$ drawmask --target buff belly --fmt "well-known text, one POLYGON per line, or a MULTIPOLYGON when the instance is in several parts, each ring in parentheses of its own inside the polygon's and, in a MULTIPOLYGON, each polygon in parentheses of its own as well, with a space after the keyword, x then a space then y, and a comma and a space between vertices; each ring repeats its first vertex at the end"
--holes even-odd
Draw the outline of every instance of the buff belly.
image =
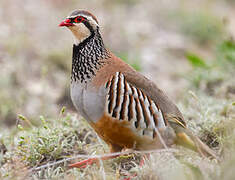
POLYGON ((100 119, 100 120, 95 123, 91 124, 97 133, 105 142, 111 146, 117 146, 121 148, 119 149, 125 149, 146 150, 162 148, 163 148, 162 144, 158 141, 158 138, 153 138, 155 139, 150 138, 147 136, 141 136, 137 133, 134 132, 131 128, 130 122, 126 121, 121 121, 111 117, 107 114, 104 114, 100 119))

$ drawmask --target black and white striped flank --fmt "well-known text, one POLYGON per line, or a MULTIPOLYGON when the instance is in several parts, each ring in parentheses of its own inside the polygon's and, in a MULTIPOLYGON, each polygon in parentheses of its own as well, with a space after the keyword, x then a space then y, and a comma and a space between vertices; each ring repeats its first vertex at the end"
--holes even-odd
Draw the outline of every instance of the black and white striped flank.
POLYGON ((126 81, 124 75, 118 71, 106 84, 107 92, 105 109, 108 114, 113 117, 121 121, 130 121, 132 128, 136 130, 138 134, 143 135, 150 136, 151 138, 155 138, 157 129, 166 127, 167 123, 162 112, 158 106, 141 90, 135 87, 126 81))

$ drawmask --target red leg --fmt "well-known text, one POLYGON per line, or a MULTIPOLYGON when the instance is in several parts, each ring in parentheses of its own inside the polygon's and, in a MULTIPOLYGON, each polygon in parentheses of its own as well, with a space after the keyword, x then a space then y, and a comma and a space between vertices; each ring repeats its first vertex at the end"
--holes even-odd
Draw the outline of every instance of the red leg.
POLYGON ((140 161, 139 166, 143 166, 145 162, 146 159, 149 159, 150 155, 149 153, 145 154, 144 154, 140 161))
POLYGON ((135 173, 134 175, 130 175, 129 177, 122 179, 125 180, 131 180, 131 179, 136 177, 137 175, 135 173))
MULTIPOLYGON (((97 162, 98 164, 100 159, 102 160, 106 160, 118 157, 120 155, 109 155, 111 156, 106 156, 102 158, 91 158, 85 160, 72 164, 69 165, 70 168, 76 167, 77 168, 85 168, 89 165, 91 165, 95 163, 97 164, 97 162)), ((111 144, 109 144, 110 150, 111 153, 120 152, 122 149, 123 148, 117 145, 111 144)))
POLYGON ((71 168, 73 167, 80 168, 85 168, 89 165, 91 165, 98 162, 98 159, 96 158, 90 158, 82 161, 76 162, 78 163, 69 164, 70 169, 71 168))
POLYGON ((91 158, 75 163, 69 165, 70 168, 76 167, 77 168, 85 168, 89 165, 91 165, 95 163, 99 163, 99 159, 104 160, 113 159, 111 158, 115 158, 120 155, 110 155, 112 156, 107 156, 100 158, 91 158))

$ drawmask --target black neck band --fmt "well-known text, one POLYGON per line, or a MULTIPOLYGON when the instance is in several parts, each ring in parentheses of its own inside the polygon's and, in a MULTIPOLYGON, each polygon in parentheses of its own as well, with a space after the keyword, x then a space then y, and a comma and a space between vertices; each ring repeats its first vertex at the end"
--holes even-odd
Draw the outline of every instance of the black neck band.
POLYGON ((86 39, 84 41, 77 45, 73 45, 72 67, 72 73, 71 80, 74 81, 80 81, 81 83, 85 82, 85 83, 89 80, 95 75, 97 70, 105 63, 105 58, 106 60, 109 56, 107 51, 104 46, 102 38, 99 32, 99 28, 95 31, 91 31, 91 35, 86 39))

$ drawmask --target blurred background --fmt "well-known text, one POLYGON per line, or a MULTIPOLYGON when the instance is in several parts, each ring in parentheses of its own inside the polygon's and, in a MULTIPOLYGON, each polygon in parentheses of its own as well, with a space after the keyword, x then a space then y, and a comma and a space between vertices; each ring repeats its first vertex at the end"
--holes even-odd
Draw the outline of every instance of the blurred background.
POLYGON ((73 37, 70 31, 65 28, 59 28, 58 24, 75 9, 86 9, 96 16, 101 27, 101 31, 106 47, 156 83, 162 89, 181 107, 188 90, 195 90, 202 91, 209 96, 213 96, 217 99, 222 98, 221 102, 227 100, 231 103, 234 99, 235 89, 233 81, 235 56, 235 45, 233 39, 235 35, 235 0, 193 0, 189 1, 183 0, 117 0, 113 1, 107 0, 34 0, 0 0, 0 7, 0 137, 9 137, 15 133, 20 114, 28 118, 32 124, 36 126, 40 124, 39 119, 40 114, 46 117, 56 117, 63 106, 67 107, 68 111, 74 111, 70 100, 69 91, 73 37), (229 63, 225 70, 220 69, 229 63))
POLYGON ((72 108, 69 96, 69 90, 72 48, 73 39, 71 33, 65 28, 59 28, 58 24, 74 9, 85 9, 90 11, 98 18, 105 45, 117 55, 143 73, 176 100, 185 87, 185 79, 180 75, 190 70, 190 66, 185 57, 186 52, 195 52, 210 60, 211 50, 226 36, 233 36, 235 32, 235 14, 233 0, 218 1, 214 0, 203 0, 191 1, 177 0, 173 2, 169 0, 152 1, 130 0, 125 1, 93 0, 84 1, 72 0, 43 0, 39 1, 23 0, 0 0, 0 65, 1 69, 0 88, 0 128, 15 126, 17 114, 23 114, 32 120, 41 114, 52 116, 64 105, 72 108))

